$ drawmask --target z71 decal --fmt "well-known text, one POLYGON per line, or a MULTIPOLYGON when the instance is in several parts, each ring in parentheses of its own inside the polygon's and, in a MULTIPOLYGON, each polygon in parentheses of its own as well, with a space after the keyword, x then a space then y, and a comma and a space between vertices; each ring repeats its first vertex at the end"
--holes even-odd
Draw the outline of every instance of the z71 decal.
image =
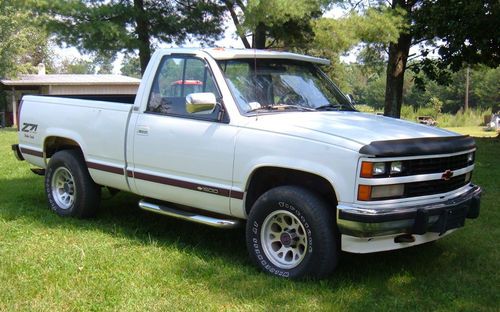
POLYGON ((37 132, 38 124, 27 123, 23 123, 21 130, 24 134, 24 136, 25 138, 34 139, 34 134, 38 133, 37 132))

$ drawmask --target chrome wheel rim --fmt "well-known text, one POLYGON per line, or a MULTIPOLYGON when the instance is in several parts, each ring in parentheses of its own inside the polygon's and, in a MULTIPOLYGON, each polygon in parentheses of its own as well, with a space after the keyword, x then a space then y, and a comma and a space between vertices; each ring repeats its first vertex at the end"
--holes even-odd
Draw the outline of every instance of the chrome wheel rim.
POLYGON ((74 179, 71 173, 67 168, 63 167, 57 168, 52 177, 51 184, 52 194, 53 198, 59 207, 63 209, 69 209, 73 205, 75 198, 76 194, 76 190, 74 184, 74 179))
POLYGON ((267 216, 263 223, 261 234, 261 241, 264 252, 269 260, 277 267, 283 269, 290 269, 294 268, 300 264, 306 255, 308 244, 307 236, 304 225, 294 214, 284 210, 278 210, 267 216))

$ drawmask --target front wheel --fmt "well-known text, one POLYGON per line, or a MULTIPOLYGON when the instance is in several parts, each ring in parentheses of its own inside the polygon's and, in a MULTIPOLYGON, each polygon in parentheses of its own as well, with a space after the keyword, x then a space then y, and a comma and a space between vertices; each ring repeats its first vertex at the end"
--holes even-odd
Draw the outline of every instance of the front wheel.
POLYGON ((338 257, 337 234, 334 215, 335 207, 330 207, 319 196, 304 188, 292 186, 282 186, 270 190, 262 195, 255 203, 249 215, 246 232, 248 250, 251 258, 262 270, 271 274, 287 278, 314 277, 323 277, 332 272, 337 265, 338 257))
POLYGON ((49 205, 51 209, 61 216, 71 216, 79 218, 84 218, 93 216, 96 212, 100 202, 100 187, 95 183, 90 176, 83 157, 79 151, 73 150, 63 150, 53 155, 50 160, 46 171, 45 180, 45 190, 49 205))

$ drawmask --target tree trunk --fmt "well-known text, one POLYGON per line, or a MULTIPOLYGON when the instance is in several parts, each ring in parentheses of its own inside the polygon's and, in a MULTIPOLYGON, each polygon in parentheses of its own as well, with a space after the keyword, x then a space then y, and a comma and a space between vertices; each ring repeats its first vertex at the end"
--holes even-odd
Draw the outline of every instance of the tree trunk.
POLYGON ((254 33, 253 48, 258 49, 265 49, 266 47, 266 28, 264 24, 263 23, 259 23, 256 28, 254 33))
POLYGON ((411 36, 403 33, 399 38, 397 43, 391 43, 389 49, 389 59, 387 68, 386 89, 385 98, 384 115, 394 117, 399 119, 403 100, 404 75, 411 43, 411 36))
POLYGON ((139 55, 141 70, 141 74, 144 74, 146 68, 151 56, 150 38, 148 21, 144 7, 144 0, 134 0, 135 15, 136 25, 136 31, 139 43, 139 55))
MULTIPOLYGON (((240 33, 241 29, 241 25, 235 10, 234 9, 234 3, 231 1, 225 0, 223 1, 230 14, 239 36, 243 43, 244 47, 248 49, 252 47, 251 46, 246 37, 244 33, 240 33)), ((244 10, 244 6, 241 4, 240 6, 242 10, 244 10)))
POLYGON ((466 75, 465 92, 464 109, 464 111, 467 111, 469 106, 469 82, 470 68, 471 67, 467 66, 466 71, 466 75))
MULTIPOLYGON (((401 108, 403 100, 404 72, 405 73, 408 57, 412 39, 412 35, 408 33, 401 33, 396 43, 391 43, 389 47, 389 58, 387 68, 386 89, 385 96, 384 115, 396 118, 400 118, 401 108)), ((394 0, 391 8, 401 7, 405 9, 409 16, 413 4, 408 3, 404 0, 394 0)))

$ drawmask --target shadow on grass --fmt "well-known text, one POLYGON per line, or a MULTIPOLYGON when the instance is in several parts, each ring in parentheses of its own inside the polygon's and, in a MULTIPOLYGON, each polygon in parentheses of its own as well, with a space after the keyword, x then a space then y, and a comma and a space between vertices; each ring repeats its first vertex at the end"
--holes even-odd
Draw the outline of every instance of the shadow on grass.
MULTIPOLYGON (((43 177, 28 177, 1 181, 0 191, 3 195, 0 218, 4 220, 26 219, 30 222, 46 228, 63 228, 104 233, 111 236, 123 237, 135 244, 145 245, 154 244, 166 251, 172 246, 204 261, 180 261, 174 273, 194 283, 202 282, 211 291, 223 294, 231 298, 242 298, 246 301, 263 302, 267 304, 277 304, 292 293, 314 300, 322 307, 335 303, 353 310, 367 310, 378 304, 383 307, 402 308, 414 307, 415 301, 428 306, 430 302, 436 307, 443 307, 458 298, 466 301, 474 307, 489 305, 482 297, 476 295, 479 290, 457 286, 456 269, 477 270, 477 248, 463 243, 458 246, 448 237, 439 242, 403 250, 363 255, 343 253, 337 271, 326 279, 319 281, 306 281, 291 282, 271 277, 259 272, 248 260, 245 244, 244 228, 233 230, 222 230, 169 218, 137 209, 138 196, 122 192, 110 200, 103 200, 97 218, 89 220, 80 220, 59 217, 48 209, 43 190, 43 177)), ((469 282, 469 275, 459 277, 459 281, 469 282)))
POLYGON ((115 237, 123 238, 132 244, 157 247, 167 253, 173 248, 182 252, 182 256, 166 274, 173 274, 192 284, 201 284, 210 291, 232 302, 253 303, 258 307, 278 306, 286 302, 294 306, 303 306, 304 301, 316 308, 343 307, 356 311, 377 310, 494 310, 499 301, 498 288, 498 248, 497 243, 499 223, 497 199, 500 194, 498 189, 500 140, 496 138, 476 138, 478 149, 475 172, 473 180, 487 191, 483 199, 481 217, 475 221, 467 221, 466 227, 435 243, 396 251, 362 255, 343 253, 337 270, 328 278, 318 281, 298 281, 292 282, 271 277, 259 272, 248 259, 245 244, 244 229, 222 230, 186 222, 143 211, 137 208, 138 196, 122 193, 111 199, 102 201, 100 211, 95 219, 85 220, 58 217, 47 208, 43 186, 43 177, 23 173, 22 177, 7 179, 0 177, 0 220, 5 222, 22 219, 35 226, 51 229, 59 228, 85 232, 96 232, 115 237))

